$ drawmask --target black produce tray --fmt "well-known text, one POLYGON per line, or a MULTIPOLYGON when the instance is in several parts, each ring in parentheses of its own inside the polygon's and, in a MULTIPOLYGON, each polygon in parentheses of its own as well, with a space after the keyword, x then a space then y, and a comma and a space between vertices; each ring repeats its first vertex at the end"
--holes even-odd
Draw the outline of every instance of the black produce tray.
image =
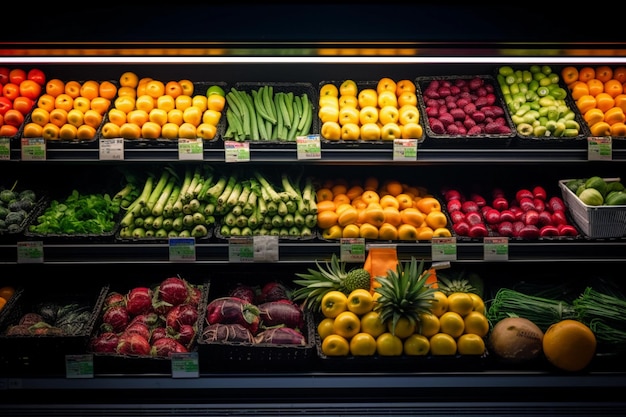
MULTIPOLYGON (((115 373, 124 374, 152 374, 156 373, 165 374, 172 374, 172 363, 170 358, 153 356, 125 355, 114 353, 94 353, 89 345, 87 347, 87 352, 93 354, 94 368, 94 373, 107 374, 115 373)), ((198 313, 199 321, 203 319, 206 308, 210 281, 197 282, 193 280, 188 280, 189 283, 195 285, 202 285, 202 294, 200 302, 198 306, 198 313)), ((105 296, 113 292, 125 294, 136 286, 146 286, 150 288, 156 287, 160 282, 144 283, 135 280, 132 285, 111 287, 105 296)), ((100 334, 100 326, 102 323, 102 317, 103 309, 101 308, 97 315, 97 319, 91 335, 92 337, 100 334)), ((189 350, 191 352, 197 352, 197 334, 193 341, 189 350)))
POLYGON ((478 74, 476 75, 425 76, 416 78, 415 82, 418 94, 418 105, 421 113, 420 117, 424 120, 424 125, 427 138, 423 145, 424 148, 506 148, 511 145, 516 135, 516 130, 504 103, 501 96, 497 94, 497 82, 493 76, 485 74, 478 74), (496 100, 494 104, 502 108, 507 124, 511 128, 511 133, 507 134, 498 134, 460 135, 453 136, 448 134, 438 134, 432 131, 426 111, 427 107, 427 98, 424 97, 424 92, 432 81, 452 81, 459 80, 468 81, 477 78, 483 79, 485 84, 489 85, 493 88, 493 92, 496 96, 496 100))
POLYGON ((65 355, 86 353, 87 345, 108 290, 108 285, 100 286, 87 282, 69 287, 65 286, 61 287, 50 281, 41 284, 35 287, 28 287, 17 291, 5 308, 7 310, 0 324, 0 369, 8 373, 25 374, 48 373, 65 374, 65 355), (11 325, 16 325, 24 314, 36 311, 36 306, 43 302, 54 302, 60 305, 67 305, 73 303, 88 307, 92 313, 89 321, 80 332, 74 334, 58 335, 6 335, 7 330, 11 325))
MULTIPOLYGON (((150 139, 141 138, 137 139, 124 139, 124 147, 131 149, 144 149, 158 148, 173 149, 178 147, 178 139, 170 139, 162 138, 150 139)), ((222 116, 217 126, 217 132, 214 138, 210 140, 203 140, 203 146, 213 147, 223 135, 225 131, 225 107, 222 112, 222 116)), ((213 85, 221 86, 226 91, 227 87, 227 83, 219 81, 213 82, 193 82, 194 88, 194 95, 200 94, 205 95, 208 88, 213 85)), ((98 131, 96 137, 100 140, 106 140, 102 135, 101 129, 109 120, 108 111, 102 123, 101 127, 98 131)), ((112 101, 112 108, 114 105, 115 97, 112 101)))
MULTIPOLYGON (((238 91, 243 91, 249 93, 253 90, 257 90, 263 86, 268 86, 272 88, 274 94, 279 92, 286 93, 292 92, 295 95, 300 96, 306 92, 312 106, 312 121, 309 135, 314 135, 319 133, 319 119, 317 118, 318 100, 318 94, 312 84, 307 82, 264 82, 236 82, 233 87, 238 91)), ((244 143, 249 143, 251 148, 296 147, 296 141, 274 140, 262 140, 245 140, 244 143)), ((222 119, 225 119, 226 110, 225 108, 222 119)), ((225 130, 229 129, 227 120, 225 130)), ((230 89, 225 92, 230 92, 230 89)))
MULTIPOLYGON (((322 148, 337 149, 351 148, 364 149, 370 149, 393 148, 393 140, 365 140, 361 139, 353 140, 345 140, 341 139, 337 140, 330 140, 323 137, 320 130, 322 148)), ((378 80, 369 80, 367 81, 355 81, 359 92, 363 89, 377 89, 378 80)), ((326 84, 332 84, 339 88, 343 81, 332 80, 328 81, 320 81, 318 88, 318 100, 319 98, 319 90, 326 84)), ((421 138, 416 138, 419 145, 424 142, 426 138, 426 133, 425 131, 421 138)), ((420 115, 419 123, 423 128, 425 124, 422 115, 420 115)), ((321 120, 316 116, 319 124, 321 130, 321 120)), ((416 95, 419 95, 416 90, 416 95)))
MULTIPOLYGON (((224 279, 218 280, 212 279, 210 296, 200 319, 197 344, 200 360, 200 368, 202 372, 251 372, 256 371, 279 372, 283 371, 290 372, 300 369, 309 369, 310 361, 315 358, 315 337, 316 329, 312 315, 304 309, 304 329, 300 329, 306 340, 306 345, 301 345, 231 342, 203 342, 202 335, 206 325, 206 307, 212 300, 228 295, 229 291, 240 282, 252 286, 263 286, 267 281, 261 282, 240 277, 238 281, 224 279)), ((283 282, 287 286, 294 289, 291 283, 283 282)))
MULTIPOLYGON (((575 120, 579 123, 580 127, 579 135, 572 137, 560 137, 548 136, 544 137, 530 136, 524 136, 518 133, 517 129, 514 126, 514 132, 516 133, 515 146, 522 148, 543 148, 570 149, 587 148, 587 138, 590 134, 588 126, 577 107, 575 101, 571 98, 571 93, 559 75, 559 85, 568 92, 564 100, 567 106, 574 111, 575 116, 575 120)), ((502 89, 496 80, 496 88, 500 97, 503 97, 502 89)), ((526 67, 512 66, 513 70, 529 70, 530 66, 526 67)), ((511 112, 505 104, 505 113, 511 118, 511 112)), ((499 66, 495 69, 497 77, 499 66)))

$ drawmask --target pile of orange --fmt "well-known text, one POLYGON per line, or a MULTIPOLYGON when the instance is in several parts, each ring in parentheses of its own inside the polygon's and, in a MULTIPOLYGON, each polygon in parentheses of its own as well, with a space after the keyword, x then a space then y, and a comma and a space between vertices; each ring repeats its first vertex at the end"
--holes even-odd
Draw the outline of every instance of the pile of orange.
POLYGON ((0 312, 5 307, 9 299, 13 296, 15 292, 15 288, 11 286, 4 286, 0 288, 0 312))
POLYGON ((601 65, 596 67, 586 66, 579 69, 573 66, 564 67, 561 72, 562 78, 567 85, 576 104, 588 125, 593 136, 626 136, 626 66, 620 66, 615 68, 605 65, 601 65))
POLYGON ((349 182, 344 179, 326 180, 316 191, 317 213, 317 224, 322 230, 322 236, 326 239, 359 238, 386 240, 429 241, 434 237, 448 237, 452 234, 447 227, 448 221, 447 216, 442 211, 440 201, 427 192, 426 187, 410 186, 397 180, 389 180, 382 183, 375 177, 369 177, 363 182, 349 182))

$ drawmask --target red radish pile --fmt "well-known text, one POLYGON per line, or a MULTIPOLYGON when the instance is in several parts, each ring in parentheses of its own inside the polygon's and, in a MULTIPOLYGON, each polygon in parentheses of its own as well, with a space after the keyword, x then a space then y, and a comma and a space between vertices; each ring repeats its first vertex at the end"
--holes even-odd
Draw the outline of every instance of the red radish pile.
POLYGON ((488 199, 479 193, 471 193, 467 196, 458 190, 453 188, 444 189, 443 193, 447 210, 451 219, 453 231, 459 236, 474 238, 480 238, 488 236, 500 236, 527 239, 536 239, 540 237, 579 236, 577 229, 568 222, 565 205, 561 198, 556 196, 548 197, 544 188, 540 186, 536 186, 531 189, 518 189, 513 197, 507 197, 502 189, 494 189, 488 199))
POLYGON ((93 337, 90 344, 91 351, 95 353, 113 353, 124 355, 167 357, 174 352, 188 352, 195 340, 197 332, 202 286, 191 284, 181 277, 168 277, 155 287, 139 286, 130 289, 127 293, 111 292, 106 297, 101 315, 101 323, 98 334, 93 337))
POLYGON ((504 110, 498 103, 493 82, 487 78, 478 76, 468 79, 463 78, 440 80, 435 78, 429 82, 423 91, 423 96, 425 107, 426 118, 433 133, 437 135, 470 136, 485 135, 511 134, 512 130, 504 115, 504 110))
POLYGON ((300 306, 294 303, 290 298, 291 290, 283 284, 277 281, 271 281, 260 287, 255 287, 245 284, 238 284, 228 292, 227 296, 217 298, 208 303, 206 312, 205 325, 203 332, 199 339, 203 342, 245 342, 253 344, 277 344, 306 345, 306 339, 302 333, 304 326, 304 313, 300 306))

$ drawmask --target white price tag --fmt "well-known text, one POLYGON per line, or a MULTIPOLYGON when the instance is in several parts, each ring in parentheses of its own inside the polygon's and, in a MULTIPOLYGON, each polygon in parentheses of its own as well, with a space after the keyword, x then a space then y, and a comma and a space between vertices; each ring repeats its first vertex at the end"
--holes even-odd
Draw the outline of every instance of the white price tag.
POLYGON ((229 262, 254 262, 254 242, 252 237, 234 237, 229 239, 229 262))
POLYGON ((41 161, 46 159, 46 144, 44 138, 21 138, 21 159, 25 161, 41 161))
POLYGON ((393 161, 415 161, 417 158, 417 139, 394 139, 393 144, 393 161))
POLYGON ((91 354, 83 354, 81 355, 65 355, 66 375, 67 378, 94 378, 93 355, 91 354))
POLYGON ((484 254, 484 260, 499 261, 508 260, 508 243, 509 241, 507 237, 485 237, 483 242, 484 254))
POLYGON ((169 248, 169 257, 170 261, 177 262, 185 261, 188 262, 192 262, 196 260, 195 238, 170 237, 168 240, 169 248))
POLYGON ((172 378, 199 378, 199 369, 198 352, 180 352, 180 353, 171 353, 171 366, 172 378))
POLYGON ((225 162, 250 162, 250 154, 249 143, 245 142, 225 141, 224 145, 225 151, 225 162))
POLYGON ((612 139, 609 135, 609 137, 591 137, 587 138, 588 148, 588 160, 612 160, 612 139))
POLYGON ((254 236, 253 239, 254 253, 253 258, 255 262, 275 262, 279 260, 279 241, 278 236, 254 236))
POLYGON ((305 136, 299 136, 296 138, 297 148, 297 159, 321 159, 321 152, 320 135, 309 135, 305 136))
POLYGON ((431 255, 433 261, 450 261, 457 260, 457 252, 456 237, 433 237, 431 244, 431 255))
POLYGON ((361 263, 365 261, 365 238, 340 238, 340 259, 344 262, 361 263))
POLYGON ((99 160, 124 160, 124 138, 113 138, 111 139, 105 139, 99 140, 99 160))
POLYGON ((203 139, 200 138, 192 139, 179 138, 178 143, 178 148, 179 160, 203 160, 203 139))

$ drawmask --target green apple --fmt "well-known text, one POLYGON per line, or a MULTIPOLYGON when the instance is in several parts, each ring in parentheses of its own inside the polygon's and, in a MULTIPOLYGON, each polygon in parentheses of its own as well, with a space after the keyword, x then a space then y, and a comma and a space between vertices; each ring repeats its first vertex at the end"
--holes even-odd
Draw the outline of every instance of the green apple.
POLYGON ((207 89, 206 94, 207 97, 213 94, 217 94, 221 96, 225 96, 225 92, 223 88, 220 86, 216 85, 212 85, 207 89))

